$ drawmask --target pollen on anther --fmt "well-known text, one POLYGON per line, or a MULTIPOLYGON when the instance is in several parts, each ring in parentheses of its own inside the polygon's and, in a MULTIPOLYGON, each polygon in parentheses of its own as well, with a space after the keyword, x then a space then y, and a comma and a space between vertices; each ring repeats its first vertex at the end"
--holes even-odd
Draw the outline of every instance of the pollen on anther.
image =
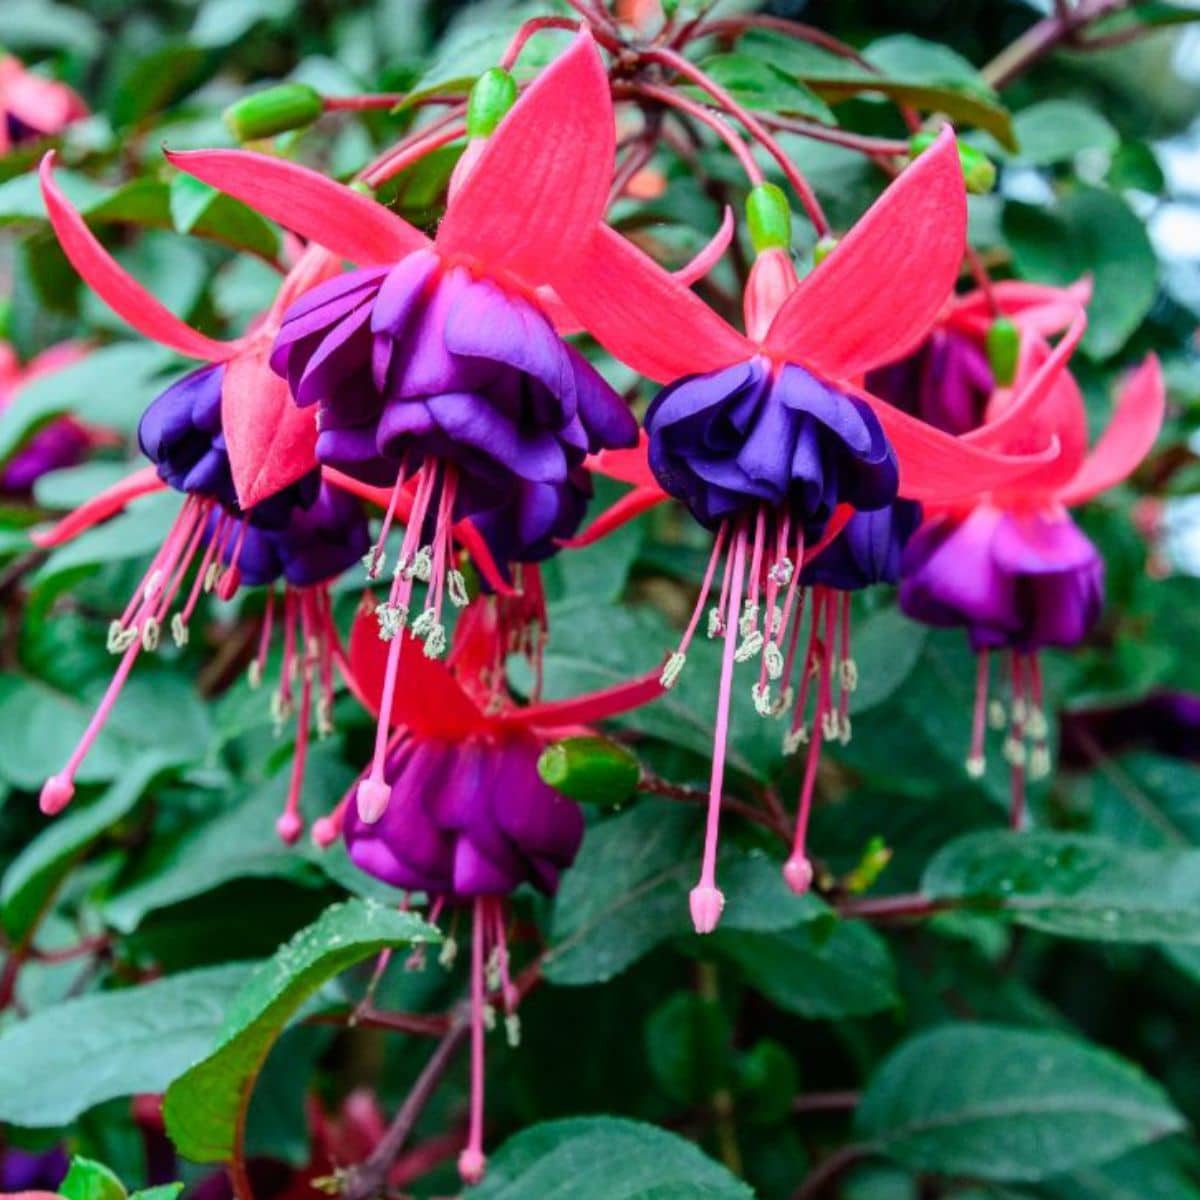
POLYGON ((665 689, 671 689, 677 681, 686 663, 686 655, 679 651, 674 651, 669 656, 660 673, 660 684, 665 689))
POLYGON ((735 662, 744 663, 758 655, 762 650, 764 643, 762 632, 754 628, 745 636, 735 652, 735 662))
POLYGON ((965 762, 965 769, 968 776, 972 779, 982 779, 986 772, 986 758, 982 755, 970 755, 965 762))
POLYGON ((707 637, 710 639, 715 639, 723 635, 724 629, 724 625, 719 607, 713 606, 708 613, 707 622, 707 637))

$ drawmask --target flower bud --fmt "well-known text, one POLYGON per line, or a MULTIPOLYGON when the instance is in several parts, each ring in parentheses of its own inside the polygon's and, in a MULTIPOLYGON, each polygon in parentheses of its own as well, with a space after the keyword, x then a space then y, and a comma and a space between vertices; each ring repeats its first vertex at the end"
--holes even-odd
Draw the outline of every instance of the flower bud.
POLYGON ((769 249, 788 249, 791 242, 791 213, 786 196, 782 189, 772 183, 763 183, 754 187, 748 195, 746 203, 747 218, 752 245, 756 253, 762 253, 769 249))
POLYGON ((1001 316, 994 320, 988 330, 986 337, 986 349, 988 361, 997 385, 1006 387, 1011 385, 1014 379, 1019 355, 1020 339, 1019 331, 1013 321, 1006 317, 1001 316))
POLYGON ((640 777, 640 767, 635 757, 623 747, 603 737, 589 736, 569 738, 547 747, 538 759, 538 774, 544 782, 571 799, 583 803, 618 804, 629 798, 636 788, 640 777))
MULTIPOLYGON (((976 148, 959 141, 957 147, 961 167, 967 191, 973 194, 986 194, 994 188, 996 177, 996 168, 989 158, 976 148)), ((936 141, 936 134, 932 132, 922 132, 913 135, 909 141, 909 159, 914 159, 936 141)))
POLYGON ((517 88, 513 77, 503 68, 495 67, 486 71, 477 79, 470 92, 466 122, 467 136, 471 139, 490 136, 516 100, 517 88))
POLYGON ((830 235, 826 235, 818 240, 813 249, 814 266, 818 266, 826 260, 838 244, 838 239, 830 235))
POLYGON ((310 86, 298 82, 279 85, 257 92, 230 105, 223 114, 226 125, 239 141, 255 141, 307 126, 319 118, 324 110, 324 103, 320 94, 310 86))

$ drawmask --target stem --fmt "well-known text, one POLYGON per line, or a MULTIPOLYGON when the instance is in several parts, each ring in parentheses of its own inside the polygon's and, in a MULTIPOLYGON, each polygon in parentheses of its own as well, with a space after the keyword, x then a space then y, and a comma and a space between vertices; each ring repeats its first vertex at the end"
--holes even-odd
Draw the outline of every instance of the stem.
POLYGON ((576 31, 580 28, 580 21, 567 17, 545 16, 530 19, 523 23, 514 35, 499 62, 500 68, 507 71, 511 69, 532 36, 545 29, 556 29, 576 31))
MULTIPOLYGON (((827 1158, 814 1170, 808 1176, 792 1195, 791 1200, 815 1200, 823 1194, 828 1186, 832 1184, 852 1167, 873 1155, 875 1148, 865 1145, 848 1145, 842 1147, 827 1158)), ((830 1190, 830 1197, 835 1194, 830 1190)))
POLYGON ((342 1183, 341 1194, 344 1200, 374 1200, 385 1193, 392 1166, 399 1157, 415 1125, 470 1030, 468 1010, 458 1008, 447 1030, 417 1079, 390 1126, 367 1158, 345 1173, 342 1183))
POLYGON ((843 1091, 811 1092, 795 1097, 792 1103, 792 1111, 797 1114, 817 1112, 829 1112, 852 1111, 858 1106, 861 1098, 860 1091, 843 1091))
POLYGON ((1129 0, 1083 0, 1072 12, 1064 14, 1061 9, 1032 26, 982 69, 981 74, 985 81, 997 90, 1004 87, 1063 42, 1072 38, 1089 24, 1103 16, 1126 7, 1129 0))
POLYGON ((388 110, 393 109, 405 100, 405 93, 379 93, 347 96, 323 96, 323 107, 326 112, 388 110))
POLYGON ((764 114, 761 119, 772 128, 804 136, 814 140, 836 145, 871 155, 906 156, 909 151, 909 145, 906 141, 868 136, 806 120, 773 114, 764 114))
POLYGON ((959 901, 949 898, 941 899, 928 897, 917 893, 891 896, 841 900, 835 906, 839 915, 847 918, 890 919, 905 917, 927 917, 959 907, 959 901))
POLYGON ((642 53, 643 60, 658 62, 688 79, 710 95, 729 113, 739 121, 746 129, 774 158, 800 200, 819 237, 828 236, 831 230, 820 203, 807 181, 763 124, 694 64, 673 50, 662 48, 652 48, 642 53))
MULTIPOLYGON (((640 791, 670 800, 707 805, 709 797, 707 790, 678 785, 649 773, 644 772, 639 783, 640 791)), ((785 816, 769 814, 741 800, 723 794, 721 800, 722 807, 764 827, 786 841, 791 839, 785 816)))

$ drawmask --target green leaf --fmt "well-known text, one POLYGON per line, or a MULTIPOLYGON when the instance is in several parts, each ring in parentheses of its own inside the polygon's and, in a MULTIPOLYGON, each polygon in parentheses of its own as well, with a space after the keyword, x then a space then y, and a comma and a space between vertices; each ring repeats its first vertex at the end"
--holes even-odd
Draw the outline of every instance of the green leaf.
POLYGON ((1200 850, 1138 851, 1092 836, 1043 833, 986 832, 970 834, 946 846, 927 867, 921 888, 930 898, 963 900, 982 905, 994 905, 1018 923, 1054 934, 1103 941, 1200 943, 1200 850))
POLYGON ((120 1180, 107 1166, 93 1160, 77 1155, 72 1158, 68 1172, 58 1188, 58 1194, 69 1200, 126 1200, 127 1192, 120 1180))
POLYGON ((249 976, 250 966, 238 964, 187 972, 125 990, 94 994, 46 1008, 0 1034, 0 1120, 32 1127, 60 1127, 101 1101, 144 1092, 160 1092, 209 1047, 233 999, 249 976))
POLYGON ((1036 1181, 1109 1159, 1183 1128, 1184 1121, 1159 1086, 1131 1065, 1113 1054, 1064 1035, 977 1024, 943 1026, 908 1040, 884 1062, 868 1086, 856 1114, 856 1130, 882 1152, 916 1170, 1002 1181, 1036 1181))
POLYGON ((696 1105, 706 1103, 717 1090, 727 1083, 731 1068, 732 1028, 719 1003, 692 992, 675 992, 651 1014, 645 1025, 645 1045, 647 1062, 657 1083, 670 1098, 681 1104, 696 1105))
POLYGON ((185 1187, 182 1183, 172 1183, 138 1190, 130 1194, 129 1200, 176 1200, 185 1187))
POLYGON ((1066 99, 1051 99, 1034 104, 1020 111, 1014 118, 1014 128, 1019 147, 1014 157, 1038 165, 1049 165, 1070 160, 1083 151, 1094 150, 1112 153, 1119 143, 1119 135, 1109 122, 1092 108, 1079 102, 1066 99))
MULTIPOLYGON (((766 60, 743 53, 727 53, 708 58, 700 65, 710 79, 730 92, 746 108, 767 110, 814 120, 828 124, 836 124, 836 118, 832 110, 814 91, 798 78, 787 73, 766 60)), ((711 100, 707 93, 698 88, 689 88, 697 99, 711 100)))
POLYGON ((1171 1137, 1142 1148, 1105 1163, 1086 1167, 1050 1181, 1038 1189, 1041 1200, 1200 1200, 1200 1159, 1194 1146, 1183 1137, 1171 1137))
POLYGON ((151 52, 134 57, 129 68, 117 82, 109 109, 114 125, 119 128, 132 125, 158 112, 197 86, 209 72, 209 59, 202 48, 182 42, 159 44, 151 52))
POLYGON ((87 804, 76 804, 48 824, 45 829, 26 845, 9 866, 0 883, 0 914, 5 931, 11 940, 18 943, 25 937, 74 863, 98 837, 128 814, 169 760, 151 753, 129 765, 101 797, 87 804))
MULTIPOLYGON (((124 933, 136 929, 147 914, 202 894, 234 879, 266 877, 316 884, 322 880, 311 861, 320 851, 288 846, 279 839, 274 824, 283 807, 292 776, 287 763, 263 787, 242 802, 223 810, 210 821, 193 827, 174 841, 160 840, 156 853, 140 864, 133 879, 106 903, 105 918, 116 928, 124 933)), ((300 805, 307 814, 326 811, 352 778, 352 773, 333 746, 315 747, 307 762, 300 805)))
POLYGON ((897 694, 917 666, 926 645, 928 629, 906 618, 897 605, 889 605, 870 614, 865 618, 854 622, 851 649, 858 671, 858 684, 851 696, 850 711, 855 717, 884 703, 897 694))
MULTIPOLYGON (((693 936, 687 897, 698 873, 700 857, 698 813, 666 802, 641 801, 629 810, 590 826, 573 869, 564 875, 554 906, 549 952, 544 965, 545 978, 559 985, 583 985, 610 980, 667 939, 693 936)), ((718 880, 728 899, 722 918, 722 929, 769 931, 829 918, 829 910, 812 895, 796 898, 783 883, 780 864, 761 854, 748 854, 727 849, 718 868, 718 880)))
POLYGON ((723 1167, 705 1157, 694 1144, 654 1126, 617 1118, 594 1117, 560 1120, 536 1125, 511 1138, 490 1158, 486 1180, 467 1194, 474 1200, 579 1200, 582 1180, 588 1200, 752 1200, 753 1192, 723 1167))
POLYGON ((1091 358, 1106 359, 1120 351, 1141 322, 1155 298, 1158 280, 1158 263, 1144 225, 1120 197, 1101 189, 1080 185, 1053 207, 1043 208, 1011 201, 1004 206, 1003 230, 1010 243, 1017 272, 1026 279, 1062 285, 1090 272, 1093 277, 1093 296, 1088 308, 1089 324, 1081 346, 1091 358))
POLYGON ((12 51, 28 53, 50 49, 60 50, 88 57, 94 54, 104 42, 104 35, 93 17, 77 8, 44 0, 6 0, 0 11, 0 43, 12 51))
POLYGON ((441 940, 439 932, 411 913, 398 912, 374 903, 355 900, 329 908, 316 923, 301 931, 256 971, 233 1003, 210 1053, 171 1085, 164 1101, 164 1115, 169 1133, 181 1154, 196 1162, 228 1161, 233 1155, 238 1134, 237 1115, 246 1102, 269 1049, 300 1006, 322 986, 349 967, 385 949, 441 940))
POLYGON ((803 82, 822 99, 833 104, 861 94, 881 94, 900 104, 912 106, 931 113, 943 113, 959 123, 973 125, 988 132, 1004 146, 1015 149, 1011 118, 973 68, 948 48, 927 43, 903 35, 879 41, 867 52, 877 71, 775 32, 755 29, 739 40, 740 51, 771 63, 774 68, 803 82))
POLYGON ((830 928, 824 923, 812 923, 781 932, 765 933, 726 930, 723 924, 707 943, 736 965, 746 983, 784 1011, 811 1019, 838 1019, 888 1010, 899 1003, 893 963, 885 941, 873 930, 862 922, 838 921, 830 928))

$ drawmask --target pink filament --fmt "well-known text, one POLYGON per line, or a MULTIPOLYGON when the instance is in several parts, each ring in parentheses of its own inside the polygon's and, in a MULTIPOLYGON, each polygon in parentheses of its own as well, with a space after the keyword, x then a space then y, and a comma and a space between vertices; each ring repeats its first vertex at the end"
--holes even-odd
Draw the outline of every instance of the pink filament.
POLYGON ((985 742, 990 668, 990 650, 984 649, 977 655, 977 666, 970 752, 970 760, 983 763, 985 742))
POLYGON ((460 1160, 460 1170, 466 1183, 478 1182, 483 1170, 483 1135, 485 1072, 485 1051, 484 1040, 486 900, 481 897, 474 900, 471 966, 471 1078, 469 1114, 468 1141, 460 1160))

